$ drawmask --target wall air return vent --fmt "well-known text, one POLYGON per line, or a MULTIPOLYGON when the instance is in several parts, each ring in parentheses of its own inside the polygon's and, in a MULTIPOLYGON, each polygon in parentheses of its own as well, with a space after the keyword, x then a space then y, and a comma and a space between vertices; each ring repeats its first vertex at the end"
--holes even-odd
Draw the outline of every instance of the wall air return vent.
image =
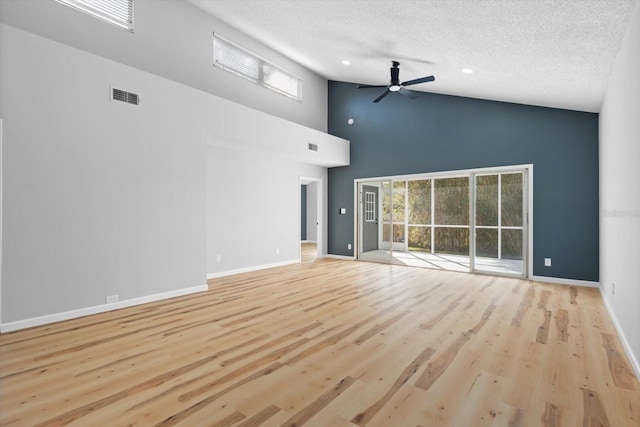
POLYGON ((316 151, 317 153, 318 149, 318 145, 316 144, 308 143, 308 149, 311 151, 316 151))
POLYGON ((139 95, 134 93, 115 88, 112 88, 112 100, 123 102, 135 105, 139 105, 140 101, 139 95))

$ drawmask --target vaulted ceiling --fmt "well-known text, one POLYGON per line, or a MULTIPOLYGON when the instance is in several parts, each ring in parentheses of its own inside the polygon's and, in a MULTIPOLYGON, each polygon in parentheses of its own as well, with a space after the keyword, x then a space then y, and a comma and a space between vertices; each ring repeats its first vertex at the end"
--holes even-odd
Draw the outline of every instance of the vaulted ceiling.
POLYGON ((404 81, 435 74, 436 81, 410 87, 414 90, 593 112, 600 110, 608 78, 634 6, 633 0, 188 0, 193 4, 328 79, 369 84, 388 84, 391 60, 401 62, 400 80, 404 81))

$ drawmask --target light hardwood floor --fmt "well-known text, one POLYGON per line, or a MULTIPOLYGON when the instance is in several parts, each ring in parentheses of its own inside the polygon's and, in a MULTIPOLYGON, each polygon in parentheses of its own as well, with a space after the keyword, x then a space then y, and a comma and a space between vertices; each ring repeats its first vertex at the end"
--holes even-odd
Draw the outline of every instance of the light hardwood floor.
POLYGON ((89 426, 212 426, 438 426, 640 426, 640 387, 597 290, 537 283, 528 281, 370 263, 311 258, 301 264, 210 280, 208 292, 111 312, 0 336, 0 426, 66 425, 89 426))

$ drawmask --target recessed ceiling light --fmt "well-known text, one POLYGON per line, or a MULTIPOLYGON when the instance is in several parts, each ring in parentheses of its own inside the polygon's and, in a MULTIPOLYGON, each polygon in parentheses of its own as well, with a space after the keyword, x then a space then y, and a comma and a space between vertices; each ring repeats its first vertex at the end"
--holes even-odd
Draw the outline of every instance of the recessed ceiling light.
POLYGON ((342 60, 342 64, 347 66, 350 65, 350 61, 346 60, 342 60))
POLYGON ((463 70, 462 68, 462 72, 468 74, 472 74, 474 71, 472 69, 468 68, 464 68, 463 70))

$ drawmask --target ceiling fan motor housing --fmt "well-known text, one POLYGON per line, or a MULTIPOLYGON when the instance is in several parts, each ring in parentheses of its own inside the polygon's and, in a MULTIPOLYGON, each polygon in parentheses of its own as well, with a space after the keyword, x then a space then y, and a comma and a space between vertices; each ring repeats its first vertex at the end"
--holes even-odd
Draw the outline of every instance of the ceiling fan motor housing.
POLYGON ((372 102, 377 103, 392 92, 398 92, 412 99, 414 99, 418 96, 411 91, 406 89, 405 86, 409 86, 422 83, 430 82, 435 80, 434 76, 429 76, 407 81, 400 83, 399 76, 399 67, 400 63, 397 61, 392 61, 392 67, 390 68, 391 80, 390 84, 388 86, 368 85, 358 85, 357 89, 366 88, 386 87, 385 91, 372 102))
POLYGON ((398 67, 399 66, 399 62, 393 61, 393 67, 390 69, 391 73, 391 86, 400 86, 399 77, 399 71, 400 71, 398 67))

